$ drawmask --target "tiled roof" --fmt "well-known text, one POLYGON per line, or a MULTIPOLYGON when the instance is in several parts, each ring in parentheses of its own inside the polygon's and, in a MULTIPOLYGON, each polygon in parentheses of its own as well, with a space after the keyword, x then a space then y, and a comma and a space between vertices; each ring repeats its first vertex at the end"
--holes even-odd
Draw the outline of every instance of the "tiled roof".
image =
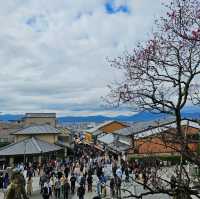
MULTIPOLYGON (((167 131, 169 129, 176 128, 176 122, 174 121, 175 122, 168 124, 170 123, 163 125, 161 125, 157 127, 147 130, 137 134, 137 138, 141 138, 153 135, 158 134, 162 132, 167 131)), ((198 129, 200 129, 200 127, 199 123, 189 120, 184 119, 181 121, 181 125, 184 126, 192 127, 198 129)))
POLYGON ((32 137, 9 145, 4 147, 0 150, 0 156, 4 156, 19 155, 39 154, 44 153, 56 151, 61 150, 62 148, 54 144, 50 144, 46 142, 33 137, 32 137))
MULTIPOLYGON (((114 132, 114 133, 125 136, 128 135, 136 135, 136 138, 140 138, 149 136, 153 135, 158 134, 172 128, 176 128, 176 122, 173 120, 164 120, 166 121, 159 122, 155 122, 150 125, 141 125, 141 123, 135 124, 134 124, 129 128, 119 130, 114 132)), ((181 121, 181 125, 183 126, 187 126, 192 127, 198 129, 200 129, 200 127, 199 123, 189 120, 184 119, 181 121)))
POLYGON ((86 132, 93 133, 96 131, 100 130, 101 128, 114 122, 120 123, 128 126, 128 125, 124 123, 119 121, 111 120, 112 121, 107 121, 101 124, 97 125, 97 126, 90 129, 85 130, 86 132))
POLYGON ((16 135, 20 135, 23 134, 27 135, 42 134, 59 134, 59 131, 55 128, 52 126, 46 124, 44 125, 35 125, 23 128, 24 129, 21 129, 18 131, 12 134, 16 135))
POLYGON ((136 122, 130 125, 129 127, 117 130, 118 131, 114 131, 114 133, 124 136, 127 136, 140 133, 141 132, 145 131, 149 129, 153 129, 159 127, 157 126, 161 126, 172 123, 174 122, 174 118, 168 118, 168 119, 156 121, 140 122, 136 122))

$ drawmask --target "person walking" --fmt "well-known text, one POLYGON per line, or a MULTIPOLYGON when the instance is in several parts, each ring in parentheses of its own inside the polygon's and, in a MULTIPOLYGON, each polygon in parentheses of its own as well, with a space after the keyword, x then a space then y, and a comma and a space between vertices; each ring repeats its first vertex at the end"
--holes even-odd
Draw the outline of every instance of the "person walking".
POLYGON ((22 179, 22 174, 21 174, 18 172, 14 172, 11 177, 11 182, 9 186, 8 187, 7 193, 6 195, 6 199, 28 199, 27 195, 26 194, 24 182, 22 180, 24 177, 24 175, 22 179))
POLYGON ((6 189, 7 189, 7 188, 9 184, 9 180, 10 182, 8 173, 6 173, 3 179, 3 188, 6 189))
POLYGON ((116 191, 117 198, 121 198, 121 178, 119 176, 115 176, 115 179, 116 191))
POLYGON ((96 184, 96 191, 99 197, 101 196, 101 182, 99 178, 96 184))
POLYGON ((126 175, 125 180, 127 182, 129 182, 129 171, 128 167, 125 167, 125 172, 124 170, 125 173, 125 177, 126 175))
POLYGON ((115 182, 114 178, 111 178, 110 183, 110 193, 111 197, 114 197, 115 195, 115 182))
POLYGON ((85 189, 86 181, 86 176, 84 175, 80 177, 80 184, 84 186, 85 189))
POLYGON ((44 183, 44 185, 42 189, 42 195, 43 199, 49 199, 50 195, 50 190, 48 186, 48 183, 44 183))
POLYGON ((107 180, 105 176, 103 174, 100 178, 101 186, 101 195, 102 193, 103 197, 106 197, 106 193, 107 195, 106 190, 106 184, 107 180))
POLYGON ((53 173, 50 178, 51 189, 53 189, 51 191, 53 195, 54 189, 55 191, 55 186, 56 178, 54 173, 53 173))
POLYGON ((88 190, 88 192, 92 192, 92 190, 93 178, 91 174, 89 174, 87 178, 88 190))
POLYGON ((79 198, 80 199, 84 199, 85 192, 85 188, 83 184, 79 184, 81 185, 79 186, 77 191, 77 195, 79 198))
POLYGON ((70 190, 70 185, 67 178, 66 179, 63 186, 63 191, 64 199, 68 199, 69 194, 70 190))
POLYGON ((3 190, 3 173, 0 173, 0 191, 3 190))
POLYGON ((29 176, 27 182, 27 195, 30 195, 31 196, 33 190, 32 185, 33 181, 31 176, 29 176))
POLYGON ((61 182, 59 178, 57 178, 55 184, 55 196, 56 198, 60 198, 61 186, 61 182))
POLYGON ((70 168, 69 164, 67 164, 64 170, 65 177, 68 178, 68 176, 70 172, 70 168))
POLYGON ((47 182, 47 178, 46 174, 43 174, 40 178, 39 182, 40 188, 40 193, 42 193, 45 181, 46 182, 47 182))
POLYGON ((61 185, 61 191, 63 195, 64 193, 64 184, 66 179, 65 175, 62 175, 61 179, 60 177, 61 185))
POLYGON ((76 178, 73 173, 72 174, 72 175, 70 179, 71 185, 71 193, 74 194, 75 192, 75 190, 76 178))

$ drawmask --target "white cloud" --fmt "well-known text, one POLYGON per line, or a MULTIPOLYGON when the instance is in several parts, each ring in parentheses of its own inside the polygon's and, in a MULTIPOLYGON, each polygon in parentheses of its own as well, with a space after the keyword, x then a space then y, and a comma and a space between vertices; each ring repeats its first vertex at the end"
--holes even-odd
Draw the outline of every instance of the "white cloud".
POLYGON ((121 75, 116 71, 112 70, 106 61, 106 57, 114 57, 120 55, 126 50, 132 49, 137 41, 146 37, 148 31, 150 31, 154 17, 161 12, 161 0, 155 0, 149 4, 149 0, 115 1, 115 6, 119 6, 125 3, 129 6, 130 13, 119 12, 114 14, 110 14, 105 11, 104 4, 107 0, 78 0, 74 1, 62 0, 8 0, 1 2, 0 11, 0 23, 1 27, 0 34, 0 63, 1 67, 0 80, 0 95, 1 111, 5 112, 56 111, 61 114, 78 114, 78 111, 74 112, 73 109, 80 110, 79 114, 107 113, 111 115, 112 111, 103 110, 100 106, 101 102, 100 97, 106 94, 107 90, 106 86, 121 75))

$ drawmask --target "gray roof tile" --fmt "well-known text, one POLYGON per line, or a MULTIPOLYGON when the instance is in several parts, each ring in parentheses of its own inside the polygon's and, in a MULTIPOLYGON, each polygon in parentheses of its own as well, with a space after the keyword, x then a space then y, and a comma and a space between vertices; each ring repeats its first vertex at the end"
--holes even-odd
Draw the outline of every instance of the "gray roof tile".
POLYGON ((54 144, 51 144, 44 141, 38 139, 34 137, 32 137, 9 145, 4 147, 0 150, 0 156, 4 156, 19 155, 39 154, 44 153, 56 151, 61 150, 62 148, 54 144))
POLYGON ((174 122, 174 118, 172 117, 164 120, 153 121, 141 122, 136 122, 130 125, 129 127, 117 130, 118 131, 114 131, 114 133, 124 136, 128 136, 132 135, 137 134, 148 129, 158 128, 156 127, 160 126, 170 123, 174 122))

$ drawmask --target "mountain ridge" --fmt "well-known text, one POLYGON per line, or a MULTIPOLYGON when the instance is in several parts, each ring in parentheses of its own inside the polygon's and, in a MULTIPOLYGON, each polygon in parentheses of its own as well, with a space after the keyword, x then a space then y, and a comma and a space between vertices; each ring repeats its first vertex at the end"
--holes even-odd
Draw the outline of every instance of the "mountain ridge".
MULTIPOLYGON (((115 120, 127 122, 134 122, 147 121, 163 119, 170 117, 172 116, 163 113, 159 113, 155 114, 148 112, 141 112, 136 114, 127 116, 128 115, 123 115, 115 116, 111 117, 111 116, 98 115, 92 116, 69 116, 57 117, 58 123, 74 123, 89 122, 93 122, 100 123, 111 120, 115 120)), ((0 121, 10 122, 11 121, 16 121, 21 120, 24 116, 24 115, 4 114, 5 115, 0 115, 0 121)), ((182 113, 182 117, 185 118, 192 119, 196 119, 196 120, 200 119, 200 111, 195 111, 197 112, 191 111, 183 111, 182 113)))

